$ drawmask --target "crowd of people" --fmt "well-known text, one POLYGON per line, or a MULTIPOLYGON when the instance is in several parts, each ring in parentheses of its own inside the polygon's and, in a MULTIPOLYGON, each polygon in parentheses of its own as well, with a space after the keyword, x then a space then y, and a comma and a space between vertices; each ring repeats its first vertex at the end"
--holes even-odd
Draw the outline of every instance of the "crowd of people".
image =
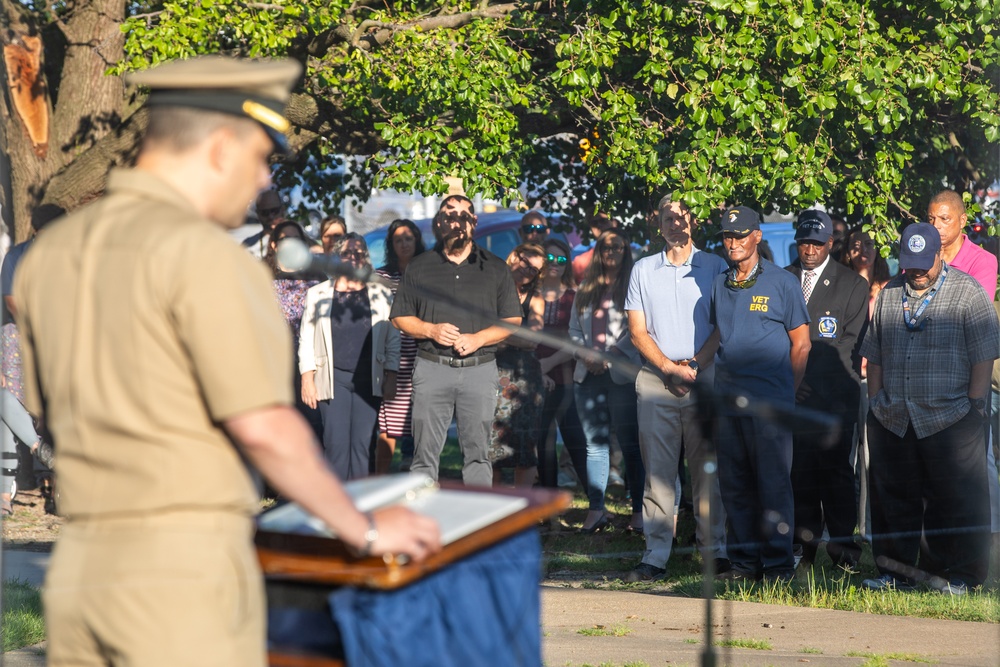
MULTIPOLYGON (((987 424, 990 370, 999 350, 993 299, 997 282, 996 258, 964 237, 965 205, 958 193, 947 190, 933 197, 926 222, 905 227, 896 278, 861 224, 852 229, 821 210, 802 211, 795 222, 798 259, 782 268, 764 258, 760 213, 743 206, 725 211, 718 252, 704 252, 693 244, 698 223, 684 202, 665 196, 651 219, 653 250, 636 262, 627 232, 605 214, 592 218, 592 247, 575 257, 541 212, 531 210, 521 219, 521 242, 503 262, 476 244, 474 203, 460 195, 447 196, 433 222, 434 239, 425 241, 412 221, 396 220, 386 234, 387 266, 377 268, 392 290, 337 278, 321 282, 300 275, 296 286, 306 307, 288 308, 287 287, 277 287, 297 342, 304 409, 320 409, 318 431, 329 460, 344 479, 387 472, 396 441, 404 448, 404 467, 437 478, 449 424, 455 418, 467 485, 557 486, 559 439, 589 504, 579 532, 592 535, 614 525, 605 505, 613 446, 621 450, 631 514, 621 528, 644 537, 646 549, 629 581, 664 578, 674 539, 685 463, 691 486, 697 542, 719 577, 788 581, 801 562, 813 563, 823 545, 835 565, 855 571, 861 554, 858 538, 872 541, 880 572, 866 586, 907 588, 924 579, 940 590, 959 593, 985 580, 991 518, 997 531, 997 470, 987 424), (695 386, 763 402, 722 411, 713 436, 703 431, 695 386), (807 409, 835 416, 837 423, 768 417, 776 408, 780 416, 807 409), (982 287, 945 298, 965 277, 943 284, 948 274, 970 274, 982 287), (912 458, 907 475, 900 475, 898 447, 912 458), (951 435, 963 419, 973 432, 951 435), (954 355, 945 365, 939 347, 954 355), (930 457, 936 450, 965 452, 930 457)), ((362 237, 348 232, 338 218, 340 242, 320 249, 360 268, 371 268, 362 237)), ((285 222, 270 228, 270 258, 281 237, 285 222)), ((289 279, 271 260, 277 286, 289 279)), ((280 197, 262 193, 259 208, 280 197)))
POLYGON ((667 576, 682 459, 690 466, 698 539, 717 574, 731 579, 785 581, 823 546, 846 569, 857 566, 856 525, 871 542, 879 575, 863 581, 867 588, 907 590, 921 584, 954 596, 984 583, 992 529, 1000 532, 997 470, 987 428, 991 399, 996 413, 998 343, 997 260, 962 233, 968 217, 960 194, 945 190, 931 198, 926 220, 901 230, 898 276, 890 276, 864 229, 848 230, 818 209, 797 216, 798 261, 782 268, 761 257, 761 216, 741 205, 722 213, 722 258, 694 247, 696 219, 680 200, 664 197, 650 222, 664 247, 635 262, 627 234, 608 216, 593 217, 593 247, 573 259, 538 211, 525 216, 521 243, 504 261, 474 243, 477 218, 472 201, 461 195, 446 196, 433 222, 433 245, 408 220, 392 223, 381 280, 358 280, 371 266, 364 240, 333 216, 324 221, 316 251, 336 255, 349 270, 333 278, 286 272, 275 250, 290 236, 311 243, 301 226, 284 218, 281 197, 270 189, 269 156, 287 150, 284 108, 302 68, 298 63, 213 57, 171 62, 128 76, 128 83, 148 88, 148 124, 133 168, 112 170, 104 196, 79 208, 6 257, 3 268, 4 324, 5 387, 2 435, 5 462, 14 438, 51 461, 28 413, 42 420, 54 439, 63 525, 44 589, 49 664, 264 664, 264 597, 251 537, 259 501, 247 462, 275 489, 326 524, 358 558, 398 555, 419 562, 442 548, 435 522, 396 505, 365 514, 355 507, 339 481, 386 470, 395 447, 413 448, 411 469, 436 478, 449 424, 456 419, 466 485, 491 486, 511 467, 515 484, 552 484, 557 477, 553 433, 557 426, 590 505, 580 531, 592 535, 612 525, 605 503, 612 440, 624 453, 632 510, 626 527, 644 536, 646 550, 628 580, 653 580, 667 576), (263 229, 238 247, 221 229, 241 226, 248 202, 260 191, 256 209, 263 229), (720 399, 712 437, 697 416, 697 400, 707 391, 720 399), (808 415, 835 414, 839 432, 808 415))

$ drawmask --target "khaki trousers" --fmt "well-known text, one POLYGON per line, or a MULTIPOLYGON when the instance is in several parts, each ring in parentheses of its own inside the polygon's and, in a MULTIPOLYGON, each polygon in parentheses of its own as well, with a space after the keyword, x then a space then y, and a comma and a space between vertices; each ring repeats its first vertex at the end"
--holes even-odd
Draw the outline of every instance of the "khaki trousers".
MULTIPOLYGON (((681 397, 675 396, 666 389, 660 376, 645 366, 639 373, 636 383, 638 403, 639 443, 646 474, 643 508, 644 533, 647 547, 641 562, 665 569, 672 545, 678 469, 682 443, 688 460, 696 522, 696 536, 699 547, 704 548, 710 543, 715 558, 726 558, 725 512, 722 505, 717 475, 711 483, 703 470, 712 444, 704 438, 697 416, 697 409, 691 393, 681 397), (701 509, 701 499, 712 500, 712 514, 710 522, 701 509)), ((714 377, 714 366, 702 371, 710 385, 714 377)))
POLYGON ((48 639, 47 659, 49 667, 202 667, 264 667, 266 663, 265 608, 262 578, 252 543, 253 523, 248 517, 228 513, 184 511, 135 518, 70 521, 64 525, 49 568, 43 592, 48 639))

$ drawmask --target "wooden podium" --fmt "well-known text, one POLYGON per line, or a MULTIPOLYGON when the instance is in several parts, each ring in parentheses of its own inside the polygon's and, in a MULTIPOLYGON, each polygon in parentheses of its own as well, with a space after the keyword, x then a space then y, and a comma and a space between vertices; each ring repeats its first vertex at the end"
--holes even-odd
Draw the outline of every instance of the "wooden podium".
MULTIPOLYGON (((405 586, 458 560, 535 526, 541 521, 564 511, 570 504, 571 496, 567 492, 549 489, 517 489, 495 488, 490 493, 523 497, 529 502, 524 508, 496 522, 444 546, 441 551, 420 563, 404 562, 391 557, 375 557, 360 559, 353 557, 339 540, 329 538, 258 530, 255 539, 258 556, 266 580, 272 582, 289 582, 327 587, 350 586, 380 590, 391 590, 405 586)), ((290 649, 279 648, 269 651, 270 667, 343 667, 343 662, 329 658, 312 656, 290 649)), ((466 489, 462 484, 442 482, 440 488, 452 491, 486 491, 480 488, 466 489)))

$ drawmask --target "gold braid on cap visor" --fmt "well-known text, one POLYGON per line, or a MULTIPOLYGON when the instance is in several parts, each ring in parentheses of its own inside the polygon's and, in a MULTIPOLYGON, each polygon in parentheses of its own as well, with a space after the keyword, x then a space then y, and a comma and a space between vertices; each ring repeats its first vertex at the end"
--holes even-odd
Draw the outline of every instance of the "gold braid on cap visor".
POLYGON ((245 100, 242 104, 242 109, 245 114, 256 121, 279 132, 283 133, 287 132, 290 127, 290 122, 279 113, 259 103, 249 100, 245 100))

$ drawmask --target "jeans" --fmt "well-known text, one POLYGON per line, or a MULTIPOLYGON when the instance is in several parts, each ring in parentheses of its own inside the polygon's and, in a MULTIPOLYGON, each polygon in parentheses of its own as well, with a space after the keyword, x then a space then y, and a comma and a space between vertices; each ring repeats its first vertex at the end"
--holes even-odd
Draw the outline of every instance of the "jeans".
POLYGON ((614 383, 608 373, 594 376, 588 373, 585 379, 574 387, 576 405, 587 443, 587 493, 590 511, 602 511, 605 506, 605 495, 608 481, 611 437, 612 430, 616 434, 625 461, 633 513, 642 513, 645 473, 638 443, 637 398, 634 386, 630 384, 620 385, 614 383))
POLYGON ((5 388, 2 390, 0 408, 0 453, 4 463, 0 464, 3 469, 2 480, 2 493, 11 493, 13 485, 14 475, 19 466, 19 459, 15 437, 29 448, 39 441, 39 437, 35 431, 33 422, 28 412, 11 392, 5 388))

